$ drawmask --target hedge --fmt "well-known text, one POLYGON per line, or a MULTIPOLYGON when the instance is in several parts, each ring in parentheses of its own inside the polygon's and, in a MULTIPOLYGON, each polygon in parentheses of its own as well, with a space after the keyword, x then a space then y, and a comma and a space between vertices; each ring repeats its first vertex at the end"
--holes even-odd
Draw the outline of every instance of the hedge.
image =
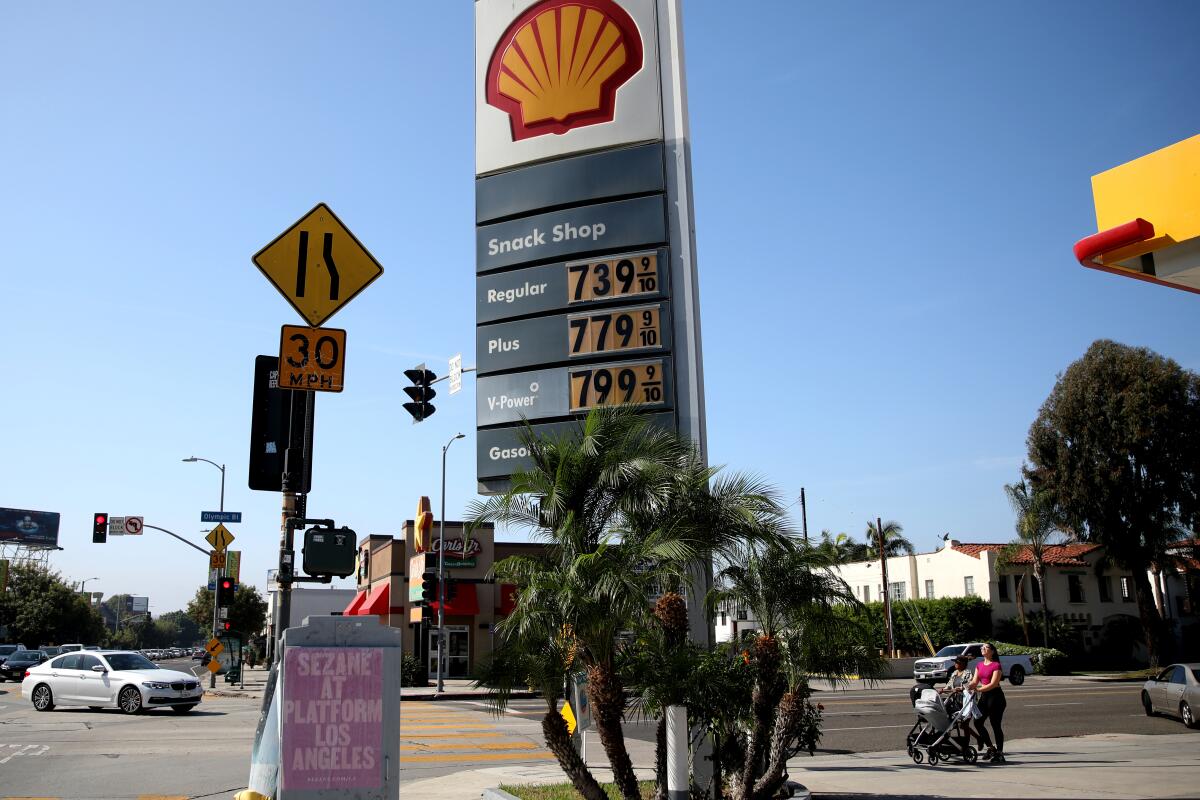
MULTIPOLYGON (((926 654, 928 647, 913 622, 923 625, 936 650, 951 644, 987 640, 992 634, 991 604, 979 597, 907 600, 892 603, 892 615, 894 626, 894 643, 896 648, 926 654)), ((884 609, 882 602, 872 602, 864 605, 840 607, 837 612, 866 623, 874 629, 877 645, 881 650, 885 645, 884 609)))
POLYGON ((1063 651, 1052 648, 1036 647, 1000 642, 996 642, 995 645, 1000 655, 1026 655, 1030 656, 1036 674, 1049 675, 1057 675, 1068 674, 1070 658, 1063 651))

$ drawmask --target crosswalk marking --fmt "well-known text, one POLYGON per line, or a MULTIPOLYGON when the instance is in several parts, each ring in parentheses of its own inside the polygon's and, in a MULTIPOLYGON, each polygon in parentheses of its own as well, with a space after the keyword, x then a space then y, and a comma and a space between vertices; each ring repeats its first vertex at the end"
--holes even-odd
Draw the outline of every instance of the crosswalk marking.
MULTIPOLYGON (((500 738, 507 735, 499 732, 473 732, 466 735, 462 735, 451 733, 422 733, 416 736, 411 736, 405 737, 411 739, 442 739, 469 740, 484 738, 500 738)), ((406 734, 402 728, 401 732, 402 738, 406 734)))
POLYGON ((27 744, 10 744, 8 745, 0 745, 0 764, 4 764, 8 762, 12 759, 19 756, 28 757, 33 757, 44 755, 49 749, 49 745, 27 744))
POLYGON ((426 763, 430 762, 453 763, 473 762, 482 761, 545 760, 554 758, 553 754, 545 750, 538 752, 498 753, 474 753, 427 755, 403 755, 399 758, 401 763, 426 763))
POLYGON ((443 743, 409 744, 401 745, 401 751, 420 752, 435 750, 464 750, 468 749, 485 750, 529 750, 538 749, 542 746, 532 742, 516 741, 512 742, 490 743, 481 743, 468 745, 457 743, 443 743))

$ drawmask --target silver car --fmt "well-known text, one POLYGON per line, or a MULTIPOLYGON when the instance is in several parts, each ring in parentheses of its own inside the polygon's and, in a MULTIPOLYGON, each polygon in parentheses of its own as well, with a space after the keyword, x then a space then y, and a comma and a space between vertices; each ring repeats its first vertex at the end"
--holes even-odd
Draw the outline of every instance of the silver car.
POLYGON ((57 705, 85 705, 93 709, 115 706, 128 715, 158 707, 170 707, 175 713, 186 713, 202 701, 203 693, 199 680, 191 674, 162 669, 139 653, 123 651, 84 651, 62 655, 25 671, 21 694, 30 699, 36 711, 50 711, 57 705))
POLYGON ((1157 676, 1144 684, 1141 694, 1141 699, 1146 715, 1151 716, 1157 713, 1163 713, 1179 716, 1187 728, 1198 727, 1197 713, 1200 713, 1200 663, 1181 663, 1168 666, 1157 676))

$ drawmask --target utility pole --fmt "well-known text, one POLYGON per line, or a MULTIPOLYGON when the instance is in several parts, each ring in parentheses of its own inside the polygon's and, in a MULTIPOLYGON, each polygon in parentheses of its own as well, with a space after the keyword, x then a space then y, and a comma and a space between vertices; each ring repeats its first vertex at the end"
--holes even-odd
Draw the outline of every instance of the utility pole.
POLYGON ((886 644, 887 654, 890 659, 894 651, 890 593, 887 569, 887 558, 881 520, 878 516, 876 530, 878 551, 880 556, 883 586, 883 597, 885 616, 886 644))
POLYGON ((446 601, 445 546, 444 532, 445 528, 445 491, 446 457, 449 448, 456 439, 464 438, 464 434, 458 432, 442 449, 442 467, 441 502, 439 530, 438 577, 438 615, 437 619, 438 633, 438 649, 436 689, 435 696, 440 694, 444 691, 445 659, 447 652, 444 621, 445 605, 446 601))
POLYGON ((807 524, 806 509, 805 490, 803 486, 800 491, 800 501, 802 513, 802 527, 804 543, 805 543, 806 547, 809 543, 807 524))

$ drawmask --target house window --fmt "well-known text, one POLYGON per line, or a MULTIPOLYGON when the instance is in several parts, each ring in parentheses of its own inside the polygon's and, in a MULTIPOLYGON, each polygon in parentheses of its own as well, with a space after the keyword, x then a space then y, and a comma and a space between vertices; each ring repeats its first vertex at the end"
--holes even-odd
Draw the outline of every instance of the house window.
POLYGON ((1083 585, 1081 576, 1077 575, 1067 575, 1068 580, 1069 602, 1075 604, 1081 604, 1085 602, 1083 585))
POLYGON ((1042 599, 1041 584, 1037 577, 1030 577, 1030 584, 1033 603, 1041 602, 1042 599))
POLYGON ((869 585, 862 586, 863 602, 870 602, 870 589, 869 585))
POLYGON ((1097 577, 1098 583, 1100 601, 1107 603, 1113 601, 1110 578, 1102 575, 1097 577))
POLYGON ((893 582, 889 584, 889 592, 890 596, 893 601, 903 601, 905 597, 906 582, 893 582))
POLYGON ((1119 578, 1120 584, 1121 602, 1131 602, 1133 599, 1133 591, 1132 578, 1128 576, 1123 576, 1119 578))
POLYGON ((934 581, 931 579, 927 579, 925 582, 925 599, 934 599, 934 581))
POLYGON ((727 624, 727 612, 723 611, 720 614, 720 624, 723 626, 727 624))
POLYGON ((966 596, 975 596, 974 576, 964 576, 964 592, 966 596))
POLYGON ((1007 575, 998 575, 998 597, 1000 601, 1009 602, 1010 600, 1009 585, 1009 579, 1007 575))
POLYGON ((748 621, 748 613, 746 609, 737 609, 737 620, 742 621, 748 621))

